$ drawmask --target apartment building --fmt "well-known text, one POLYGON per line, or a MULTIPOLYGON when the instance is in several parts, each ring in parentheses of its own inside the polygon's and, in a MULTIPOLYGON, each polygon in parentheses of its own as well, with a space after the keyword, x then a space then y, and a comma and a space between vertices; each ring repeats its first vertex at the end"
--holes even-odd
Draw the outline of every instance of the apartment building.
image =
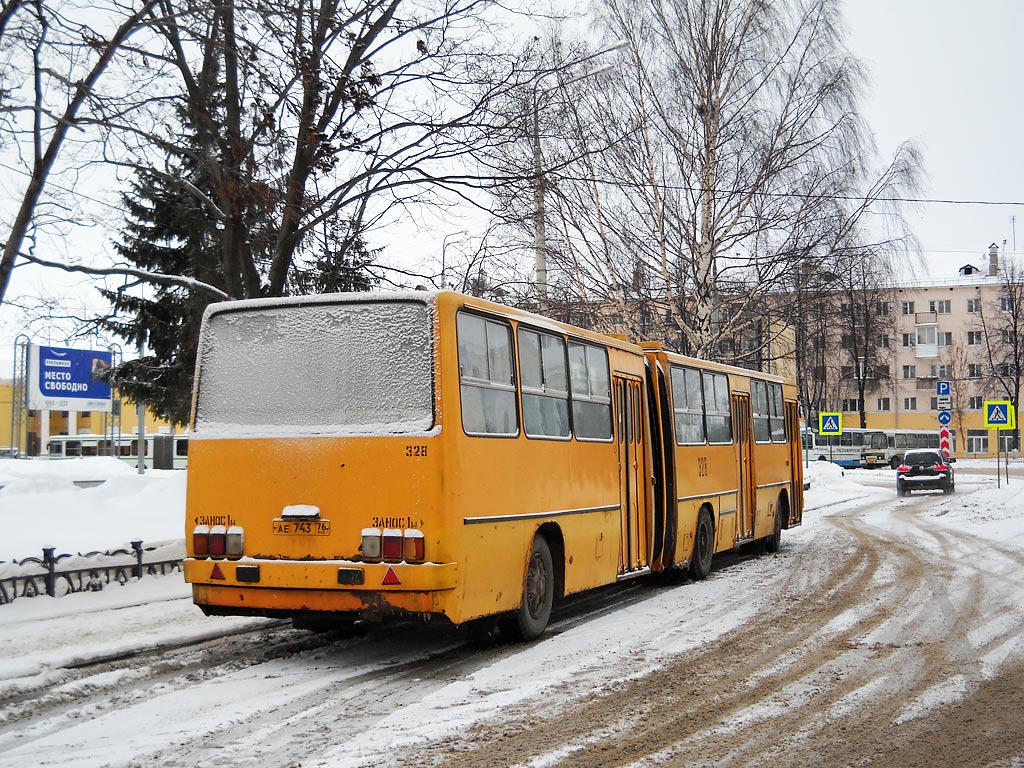
MULTIPOLYGON (((1011 431, 998 433, 985 427, 984 401, 1014 399, 1020 390, 1021 346, 1024 341, 1024 273, 1018 273, 1013 266, 1000 264, 998 246, 992 244, 984 267, 965 263, 952 278, 907 283, 871 292, 871 333, 859 346, 855 342, 857 321, 829 337, 818 338, 816 344, 830 346, 819 358, 834 364, 812 368, 808 375, 821 379, 811 410, 841 410, 846 425, 859 427, 861 410, 866 414, 866 427, 884 429, 939 429, 937 383, 951 381, 951 428, 956 437, 954 448, 957 456, 994 456, 999 438, 1004 450, 1013 450, 1016 437, 1011 431)), ((850 317, 843 304, 837 316, 850 317)))

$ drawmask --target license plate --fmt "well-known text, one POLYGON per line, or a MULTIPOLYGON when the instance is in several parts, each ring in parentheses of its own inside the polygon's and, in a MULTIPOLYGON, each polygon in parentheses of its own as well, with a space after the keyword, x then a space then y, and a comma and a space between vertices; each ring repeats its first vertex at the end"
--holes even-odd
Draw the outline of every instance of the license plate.
POLYGON ((330 535, 330 521, 324 520, 307 521, 293 520, 273 520, 273 534, 278 535, 306 535, 325 536, 330 535))

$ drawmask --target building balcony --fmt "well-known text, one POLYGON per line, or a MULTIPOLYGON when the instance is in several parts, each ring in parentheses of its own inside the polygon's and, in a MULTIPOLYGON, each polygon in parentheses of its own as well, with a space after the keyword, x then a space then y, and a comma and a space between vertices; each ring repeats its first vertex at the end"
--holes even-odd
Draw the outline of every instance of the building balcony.
POLYGON ((923 358, 936 358, 939 356, 937 343, 926 344, 918 343, 915 348, 915 357, 920 359, 923 358))

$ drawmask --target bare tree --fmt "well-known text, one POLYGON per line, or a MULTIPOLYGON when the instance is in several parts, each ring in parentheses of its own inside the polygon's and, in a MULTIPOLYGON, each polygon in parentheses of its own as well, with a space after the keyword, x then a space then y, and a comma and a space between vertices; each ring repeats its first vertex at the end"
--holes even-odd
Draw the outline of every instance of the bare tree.
POLYGON ((187 191, 216 223, 221 255, 215 286, 234 298, 287 292, 295 261, 315 262, 315 233, 342 217, 346 228, 359 235, 425 201, 440 206, 492 183, 473 169, 472 153, 488 140, 503 116, 489 105, 520 76, 517 57, 506 52, 496 15, 504 12, 494 0, 315 0, 229 0, 219 3, 143 0, 133 9, 110 0, 109 19, 121 10, 126 19, 107 37, 61 18, 78 0, 61 0, 51 6, 29 0, 8 0, 2 15, 4 39, 17 34, 24 61, 33 62, 36 82, 50 72, 68 91, 68 106, 58 115, 43 100, 44 87, 25 82, 17 90, 29 103, 12 104, 6 69, 0 99, 7 118, 22 109, 36 121, 27 127, 11 119, 1 126, 19 149, 23 138, 29 184, 0 264, 0 298, 27 232, 38 224, 40 193, 70 130, 79 129, 103 162, 130 173, 162 174, 167 183, 187 191), (55 55, 68 50, 69 63, 59 73, 42 54, 55 55), (97 80, 111 68, 120 87, 96 88, 97 80), (62 19, 63 40, 53 40, 54 19, 62 19))
POLYGON ((892 377, 891 369, 893 340, 892 336, 894 299, 891 276, 886 267, 887 262, 877 253, 865 253, 857 248, 836 255, 834 279, 839 289, 840 306, 830 321, 838 324, 841 330, 840 346, 842 361, 841 378, 846 382, 847 390, 854 394, 857 400, 861 429, 867 426, 867 396, 887 389, 892 377))
POLYGON ((751 327, 776 327, 762 319, 763 308, 778 305, 775 295, 793 290, 793 276, 808 259, 822 260, 857 235, 867 212, 916 183, 917 152, 906 144, 881 172, 868 166, 871 139, 856 110, 862 77, 858 64, 843 48, 838 7, 832 0, 795 0, 791 2, 666 0, 652 4, 635 0, 603 0, 599 23, 608 38, 624 37, 630 43, 626 57, 604 76, 581 79, 568 74, 565 91, 545 94, 540 113, 559 126, 561 134, 545 143, 543 188, 561 240, 549 253, 559 271, 582 292, 624 311, 639 304, 628 297, 633 274, 645 273, 686 351, 715 356, 725 340, 746 334, 751 327))
POLYGON ((116 0, 88 4, 88 11, 76 2, 45 3, 40 0, 5 0, 0 13, 0 133, 4 144, 18 154, 16 160, 24 174, 24 187, 0 257, 0 304, 3 300, 15 262, 34 227, 47 182, 56 168, 71 130, 80 130, 98 85, 128 40, 142 28, 157 0, 123 3, 116 0), (108 26, 108 30, 93 28, 96 18, 108 26))
MULTIPOLYGON (((978 321, 981 327, 986 360, 985 377, 990 390, 1003 396, 1010 402, 1015 414, 1015 424, 1020 400, 1021 388, 1024 383, 1024 273, 1016 264, 1009 262, 1004 265, 1000 275, 1001 290, 995 302, 982 302, 978 321)), ((1012 432, 1013 448, 1020 449, 1020 432, 1019 427, 1012 432)))

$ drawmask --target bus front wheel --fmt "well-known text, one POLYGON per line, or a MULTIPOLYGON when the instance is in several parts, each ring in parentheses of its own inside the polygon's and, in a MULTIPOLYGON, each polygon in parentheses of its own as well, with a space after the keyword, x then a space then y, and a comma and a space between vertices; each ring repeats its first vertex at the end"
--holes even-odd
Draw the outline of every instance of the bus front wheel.
POLYGON ((545 630, 550 619, 553 604, 555 575, 552 556, 549 545, 543 536, 538 535, 534 539, 529 556, 521 604, 519 609, 513 614, 504 618, 501 623, 502 632, 515 640, 527 642, 538 638, 545 630))
POLYGON ((689 573, 694 580, 703 580, 710 574, 714 543, 714 530, 710 514, 706 508, 702 508, 698 516, 695 533, 694 547, 690 562, 689 573))

